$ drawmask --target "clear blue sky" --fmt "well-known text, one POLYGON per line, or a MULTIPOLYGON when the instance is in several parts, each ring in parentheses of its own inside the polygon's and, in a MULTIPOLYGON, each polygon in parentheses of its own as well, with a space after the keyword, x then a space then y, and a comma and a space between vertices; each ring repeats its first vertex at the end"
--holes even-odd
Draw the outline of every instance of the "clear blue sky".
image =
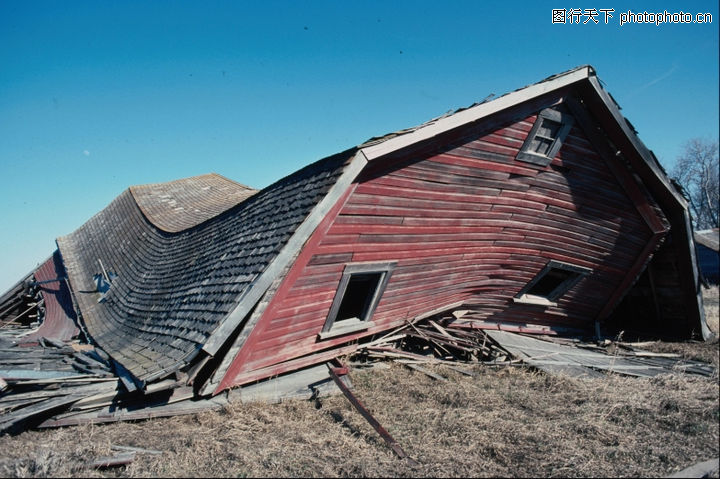
POLYGON ((718 7, 716 2, 604 2, 360 1, 200 1, 42 1, 0 1, 0 293, 52 253, 55 238, 72 232, 131 184, 160 182, 214 171, 255 188, 263 187, 306 164, 381 134, 418 124, 447 111, 472 104, 491 93, 502 94, 582 64, 592 64, 642 138, 670 168, 686 140, 695 137, 718 138, 718 7), (711 24, 619 24, 619 14, 628 11, 711 12, 711 24), (615 10, 609 23, 551 24, 551 10, 558 7, 615 10))

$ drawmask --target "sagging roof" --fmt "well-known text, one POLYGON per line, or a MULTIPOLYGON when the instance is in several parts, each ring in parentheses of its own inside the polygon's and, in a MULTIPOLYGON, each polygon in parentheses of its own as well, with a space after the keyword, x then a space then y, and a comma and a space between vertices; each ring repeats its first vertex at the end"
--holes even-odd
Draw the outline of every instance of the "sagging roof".
POLYGON ((214 173, 207 174, 163 183, 140 185, 130 187, 130 191, 141 211, 150 222, 159 229, 171 233, 178 232, 191 228, 220 214, 245 200, 258 191, 214 173))
MULTIPOLYGON (((338 155, 310 165, 249 197, 236 206, 193 227, 174 233, 162 230, 144 214, 133 189, 126 190, 95 216, 74 232, 57 240, 87 331, 95 342, 139 380, 148 381, 162 377, 188 364, 222 322, 249 291, 257 279, 342 172, 348 156, 338 155), (112 280, 110 288, 104 295, 97 291, 96 276, 112 280)), ((140 197, 146 211, 150 198, 149 191, 178 192, 178 186, 197 181, 182 180, 167 186, 140 187, 140 197)), ((171 210, 158 208, 151 215, 166 225, 178 225, 171 210)), ((215 178, 210 178, 215 185, 220 182, 215 178)), ((193 199, 194 192, 184 198, 193 199)))
MULTIPOLYGON (((414 127, 369 140, 364 144, 311 165, 258 192, 217 176, 209 175, 169 183, 131 187, 78 230, 57 240, 89 335, 139 380, 152 381, 187 366, 201 349, 213 356, 230 338, 270 285, 282 274, 322 218, 369 161, 379 160, 390 154, 436 138, 452 130, 483 120, 519 104, 565 88, 576 88, 595 109, 603 112, 604 127, 615 136, 636 170, 676 213, 675 228, 687 221, 687 202, 671 184, 655 159, 620 112, 618 106, 600 84, 591 66, 581 66, 488 101, 484 101, 414 127), (93 275, 117 275, 105 296, 96 291, 93 275), (226 201, 221 191, 230 192, 226 201)), ((687 254, 694 259, 691 247, 687 254)))

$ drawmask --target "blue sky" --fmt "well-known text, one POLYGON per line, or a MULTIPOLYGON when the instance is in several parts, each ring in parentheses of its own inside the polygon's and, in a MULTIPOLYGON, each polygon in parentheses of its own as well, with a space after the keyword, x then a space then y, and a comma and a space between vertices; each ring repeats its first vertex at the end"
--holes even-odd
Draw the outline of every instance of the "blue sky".
POLYGON ((422 123, 449 110, 472 104, 495 92, 496 96, 582 64, 591 64, 646 143, 669 168, 688 139, 695 137, 718 138, 718 7, 716 2, 494 2, 468 1, 415 1, 340 1, 190 2, 172 1, 4 1, 0 4, 0 293, 52 253, 55 238, 73 231, 130 185, 166 181, 213 171, 259 189, 304 165, 378 135, 422 123), (619 13, 629 11, 712 13, 711 24, 619 24, 619 13), (615 9, 609 23, 551 24, 552 8, 615 9))

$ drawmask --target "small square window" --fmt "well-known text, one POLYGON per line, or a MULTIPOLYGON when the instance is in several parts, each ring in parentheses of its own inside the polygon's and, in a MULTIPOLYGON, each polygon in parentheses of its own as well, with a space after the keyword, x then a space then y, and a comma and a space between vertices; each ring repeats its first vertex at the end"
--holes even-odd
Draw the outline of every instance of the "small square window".
POLYGON ((370 320, 386 287, 396 263, 377 263, 369 264, 361 263, 346 265, 344 272, 324 326, 319 336, 322 339, 343 335, 369 328, 374 325, 370 320))
POLYGON ((374 295, 385 273, 359 273, 351 275, 349 279, 335 319, 335 323, 352 320, 366 321, 368 318, 369 308, 374 295))
POLYGON ((565 294, 581 280, 586 275, 592 271, 590 269, 553 260, 548 263, 514 298, 514 302, 544 306, 556 306, 555 301, 560 297, 565 294))
POLYGON ((559 150, 563 142, 570 130, 574 121, 573 117, 556 109, 548 108, 540 112, 517 157, 518 160, 544 166, 550 163, 559 150))

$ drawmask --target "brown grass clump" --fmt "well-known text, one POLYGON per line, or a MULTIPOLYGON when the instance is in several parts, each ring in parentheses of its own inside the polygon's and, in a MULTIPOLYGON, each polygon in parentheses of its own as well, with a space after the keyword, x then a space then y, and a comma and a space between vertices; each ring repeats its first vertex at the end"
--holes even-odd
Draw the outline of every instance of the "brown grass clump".
POLYGON ((440 365, 432 370, 448 378, 448 382, 438 382, 394 363, 390 369, 351 372, 356 394, 419 465, 414 467, 395 457, 382 440, 342 396, 312 401, 288 401, 273 405, 233 405, 220 412, 138 422, 25 432, 17 436, 0 436, 0 475, 20 477, 54 476, 171 477, 208 477, 393 476, 484 476, 553 477, 562 476, 662 476, 718 455, 718 380, 680 375, 659 377, 652 380, 611 376, 601 379, 583 380, 547 375, 517 368, 493 369, 484 365, 474 367, 475 377, 464 376, 440 365), (164 451, 160 456, 140 454, 130 466, 101 471, 82 469, 81 465, 98 457, 112 454, 111 445, 133 446, 164 451))

